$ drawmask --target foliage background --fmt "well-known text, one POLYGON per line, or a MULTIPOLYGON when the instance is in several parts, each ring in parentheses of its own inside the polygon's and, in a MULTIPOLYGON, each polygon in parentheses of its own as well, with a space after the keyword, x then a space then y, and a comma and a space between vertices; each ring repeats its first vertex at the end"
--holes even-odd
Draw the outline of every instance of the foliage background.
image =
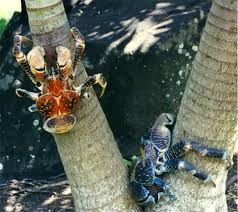
POLYGON ((10 0, 10 2, 5 0, 1 0, 3 1, 0 1, 0 36, 1 36, 6 26, 12 15, 14 11, 20 11, 21 9, 21 4, 20 0, 10 0))

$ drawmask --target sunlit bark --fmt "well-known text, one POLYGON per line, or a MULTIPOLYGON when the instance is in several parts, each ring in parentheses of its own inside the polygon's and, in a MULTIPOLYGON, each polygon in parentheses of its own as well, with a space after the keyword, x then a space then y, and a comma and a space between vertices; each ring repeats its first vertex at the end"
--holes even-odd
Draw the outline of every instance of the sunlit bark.
MULTIPOLYGON (((77 211, 141 211, 130 198, 128 189, 127 170, 123 163, 121 156, 110 128, 96 96, 92 91, 94 95, 88 100, 82 102, 80 108, 76 111, 77 123, 75 127, 68 134, 54 136, 72 192, 75 206, 77 211)), ((34 45, 40 45, 44 47, 46 51, 46 59, 48 64, 54 65, 55 57, 55 47, 60 45, 72 48, 73 44, 70 40, 69 25, 64 10, 63 5, 61 0, 26 0, 27 11, 29 18, 29 22, 34 45)), ((81 82, 86 79, 86 72, 81 64, 78 70, 77 83, 81 82)))

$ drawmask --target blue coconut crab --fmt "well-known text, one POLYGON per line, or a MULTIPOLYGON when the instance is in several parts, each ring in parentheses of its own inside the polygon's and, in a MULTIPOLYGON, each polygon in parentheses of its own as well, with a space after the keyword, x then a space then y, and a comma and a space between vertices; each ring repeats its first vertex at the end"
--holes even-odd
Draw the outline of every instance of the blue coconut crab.
POLYGON ((210 176, 203 172, 196 169, 192 164, 181 158, 183 155, 192 150, 202 156, 205 156, 223 159, 225 161, 229 159, 226 151, 214 148, 207 148, 195 141, 188 139, 184 139, 172 146, 172 132, 175 122, 175 118, 172 114, 164 113, 158 117, 153 126, 147 135, 142 136, 140 146, 140 156, 135 159, 129 171, 131 188, 133 197, 138 204, 144 206, 152 206, 157 203, 162 196, 167 197, 168 201, 174 201, 176 198, 171 191, 168 183, 160 178, 160 175, 164 173, 182 169, 206 183, 211 183, 214 187, 215 185, 210 176))
POLYGON ((26 56, 21 49, 22 43, 25 42, 32 42, 27 38, 20 35, 15 35, 14 42, 13 53, 15 56, 17 61, 29 77, 39 90, 39 92, 31 92, 21 88, 16 89, 16 94, 20 97, 26 97, 36 102, 28 108, 30 112, 34 112, 38 111, 46 117, 43 127, 45 130, 51 133, 63 133, 67 132, 73 128, 76 122, 76 118, 72 113, 76 107, 79 105, 82 98, 87 98, 91 95, 85 89, 98 83, 102 88, 101 96, 102 96, 106 87, 107 83, 105 79, 101 73, 91 76, 84 82, 80 86, 76 87, 73 85, 73 81, 76 74, 78 64, 84 51, 85 45, 84 39, 80 32, 74 27, 71 30, 72 37, 75 43, 74 61, 71 60, 71 53, 68 48, 61 46, 56 47, 57 60, 56 67, 50 67, 53 68, 49 71, 44 59, 45 53, 44 48, 40 46, 35 46, 26 56))

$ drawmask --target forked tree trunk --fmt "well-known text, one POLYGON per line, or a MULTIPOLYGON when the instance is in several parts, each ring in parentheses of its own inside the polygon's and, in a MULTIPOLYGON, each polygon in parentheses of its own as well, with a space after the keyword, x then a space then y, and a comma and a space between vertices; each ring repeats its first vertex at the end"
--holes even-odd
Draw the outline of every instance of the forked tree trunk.
MULTIPOLYGON (((200 41, 199 50, 195 58, 192 71, 188 80, 182 101, 174 133, 174 140, 177 141, 182 138, 193 138, 198 140, 203 144, 207 146, 226 149, 231 157, 237 134, 237 35, 237 0, 214 0, 200 41)), ((212 176, 217 186, 205 185, 189 175, 181 171, 170 177, 170 181, 177 200, 172 204, 157 208, 151 211, 164 212, 223 212, 227 211, 225 192, 225 184, 227 172, 225 163, 217 159, 205 158, 192 153, 185 158, 196 165, 200 170, 204 170, 212 176)))
MULTIPOLYGON (((75 127, 68 133, 61 135, 54 135, 55 139, 73 195, 76 210, 81 212, 86 211, 141 211, 130 198, 128 188, 127 171, 110 128, 96 96, 94 94, 89 100, 83 101, 80 108, 76 111, 77 123, 75 127)), ((26 0, 27 10, 32 37, 35 45, 39 45, 43 46, 46 52, 47 63, 54 64, 55 58, 55 47, 60 45, 72 48, 73 45, 70 41, 70 35, 69 26, 61 0, 26 0)), ((86 79, 86 73, 82 65, 78 69, 78 83, 86 79)))

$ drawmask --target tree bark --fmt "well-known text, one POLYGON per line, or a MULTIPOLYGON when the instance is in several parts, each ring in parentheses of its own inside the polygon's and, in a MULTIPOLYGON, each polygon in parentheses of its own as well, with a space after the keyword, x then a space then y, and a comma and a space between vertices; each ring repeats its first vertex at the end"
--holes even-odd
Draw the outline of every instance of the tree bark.
MULTIPOLYGON (((125 166, 108 123, 95 94, 92 89, 93 96, 88 100, 82 101, 80 108, 75 113, 77 120, 75 127, 68 133, 54 136, 57 146, 73 195, 76 211, 140 211, 140 208, 130 199, 128 187, 127 170, 125 166)), ((68 22, 64 10, 62 0, 26 0, 26 4, 30 27, 34 45, 39 45, 43 46, 46 52, 46 60, 49 65, 54 65, 55 57, 55 47, 59 45, 72 48, 73 44, 70 40, 70 34, 68 22)), ((84 68, 81 63, 78 69, 78 74, 76 84, 85 80, 87 76, 84 68)))
MULTIPOLYGON (((194 61, 193 68, 187 83, 178 116, 174 132, 174 140, 177 141, 182 138, 192 138, 201 142, 203 145, 211 147, 222 148, 228 151, 231 158, 237 134, 237 0, 214 0, 200 41, 200 46, 194 61)), ((211 175, 216 184, 215 188, 210 185, 205 185, 187 173, 180 171, 175 174, 168 176, 177 200, 173 204, 169 204, 147 211, 172 212, 197 212, 212 211, 223 212, 227 211, 225 192, 225 184, 227 172, 225 163, 217 159, 201 157, 193 153, 189 153, 185 158, 196 166, 198 169, 203 170, 211 175)))

